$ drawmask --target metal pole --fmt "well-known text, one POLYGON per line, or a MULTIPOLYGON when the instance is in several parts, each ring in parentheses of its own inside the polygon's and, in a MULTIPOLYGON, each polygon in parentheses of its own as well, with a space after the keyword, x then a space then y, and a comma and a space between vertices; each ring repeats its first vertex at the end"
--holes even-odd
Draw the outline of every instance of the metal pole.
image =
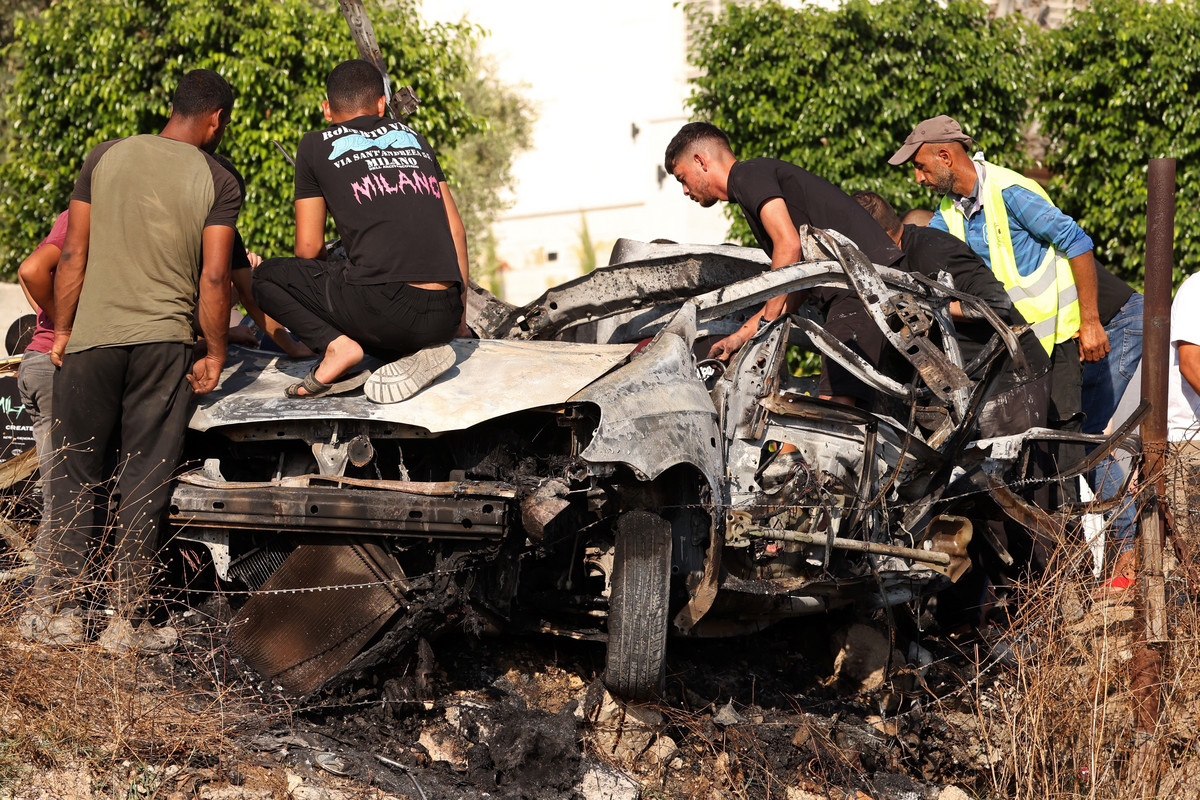
POLYGON ((1135 728, 1144 746, 1135 761, 1148 764, 1161 704, 1160 687, 1163 654, 1162 647, 1167 641, 1162 511, 1159 504, 1165 495, 1165 455, 1170 332, 1170 314, 1173 266, 1176 159, 1159 158, 1150 160, 1148 178, 1147 228, 1145 275, 1145 305, 1142 364, 1142 395, 1151 402, 1151 409, 1141 428, 1144 445, 1143 480, 1152 481, 1155 491, 1141 513, 1141 585, 1144 617, 1143 638, 1135 652, 1131 688, 1134 700, 1135 728))
POLYGON ((1161 496, 1165 487, 1163 469, 1163 448, 1166 438, 1171 296, 1172 289, 1175 203, 1175 159, 1158 158, 1150 160, 1148 180, 1147 228, 1145 274, 1145 310, 1143 334, 1142 381, 1143 397, 1151 401, 1151 409, 1141 428, 1146 454, 1147 478, 1153 478, 1161 496))
POLYGON ((923 550, 879 543, 836 537, 831 538, 824 534, 768 529, 745 530, 744 535, 748 537, 780 541, 787 541, 818 545, 832 544, 833 549, 842 549, 881 555, 900 557, 941 566, 948 566, 953 562, 950 555, 939 551, 923 550))

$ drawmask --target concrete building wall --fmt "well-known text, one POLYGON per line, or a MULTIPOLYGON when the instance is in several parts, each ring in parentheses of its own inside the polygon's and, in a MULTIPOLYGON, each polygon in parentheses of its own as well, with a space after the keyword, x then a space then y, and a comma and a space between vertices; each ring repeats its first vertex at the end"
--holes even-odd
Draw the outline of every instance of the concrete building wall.
MULTIPOLYGON (((612 242, 621 237, 700 243, 723 242, 730 223, 721 208, 702 209, 684 198, 674 178, 662 174, 661 163, 666 144, 688 117, 686 102, 694 73, 686 57, 687 20, 677 0, 614 0, 600 5, 572 0, 507 0, 503 4, 478 0, 424 0, 423 13, 431 22, 465 19, 489 31, 483 50, 496 58, 503 81, 522 85, 539 110, 532 150, 517 159, 515 203, 495 224, 505 299, 517 303, 527 302, 558 282, 580 275, 580 232, 584 218, 600 264, 605 264, 612 242)), ((1022 13, 1045 24, 1059 24, 1069 9, 1087 0, 992 0, 993 14, 1022 13)), ((716 10, 718 0, 706 0, 716 10)))
POLYGON ((502 80, 521 85, 539 110, 532 150, 517 159, 515 204, 496 224, 498 258, 509 266, 503 274, 505 299, 522 304, 551 286, 580 274, 580 232, 584 218, 600 264, 606 263, 611 244, 619 237, 711 243, 723 242, 729 222, 719 208, 703 209, 685 198, 674 179, 661 173, 664 146, 687 119, 688 67, 685 50, 686 16, 673 0, 616 0, 600 5, 558 0, 512 0, 500 4, 469 0, 426 0, 422 11, 430 21, 454 21, 464 18, 490 31, 483 48, 496 58, 502 80))

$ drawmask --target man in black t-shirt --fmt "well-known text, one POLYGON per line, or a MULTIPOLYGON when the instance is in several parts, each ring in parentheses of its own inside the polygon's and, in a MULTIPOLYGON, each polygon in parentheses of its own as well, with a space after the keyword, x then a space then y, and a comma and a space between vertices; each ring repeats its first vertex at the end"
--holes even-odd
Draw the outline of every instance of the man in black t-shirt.
POLYGON ((454 363, 454 352, 446 343, 463 328, 463 303, 468 271, 465 231, 436 156, 424 138, 405 124, 383 116, 387 107, 382 74, 366 60, 350 60, 339 65, 328 75, 323 112, 331 127, 304 135, 298 149, 295 184, 296 258, 270 259, 254 271, 253 292, 259 305, 323 358, 302 382, 288 388, 287 396, 300 398, 348 390, 367 381, 366 395, 377 402, 396 402, 416 393, 454 363), (326 213, 332 214, 348 258, 327 261, 324 238, 326 213), (414 353, 376 371, 368 382, 365 372, 348 378, 366 353, 387 360, 414 353))
MULTIPOLYGON (((913 225, 903 225, 891 205, 876 193, 861 191, 852 196, 873 218, 905 255, 896 267, 936 280, 941 271, 949 272, 956 290, 977 297, 989 306, 1003 322, 1013 327, 1025 326, 1026 322, 993 272, 964 242, 940 230, 913 225)), ((1006 356, 991 392, 979 415, 980 436, 984 438, 1017 434, 1046 424, 1050 386, 1049 379, 1050 361, 1033 331, 1026 328, 1018 339, 1028 369, 1023 374, 1018 371, 1011 356, 1006 356)), ((964 363, 969 364, 988 344, 995 333, 990 323, 980 317, 965 313, 961 303, 954 300, 949 308, 964 363)))
MULTIPOLYGON (((872 192, 855 192, 853 198, 867 210, 905 255, 896 267, 936 280, 940 271, 949 272, 956 290, 983 300, 1005 324, 1015 327, 1028 325, 993 272, 962 240, 935 228, 901 224, 899 216, 883 198, 872 192)), ((975 525, 986 524, 994 541, 1001 543, 1013 562, 1005 563, 992 547, 984 547, 982 537, 974 538, 967 549, 976 567, 939 595, 937 610, 939 622, 949 630, 962 623, 978 624, 988 582, 997 594, 1009 594, 1015 575, 1044 566, 1049 555, 1044 545, 1014 520, 1001 518, 976 521, 975 525)), ((1028 371, 1019 372, 1012 357, 1005 354, 999 375, 977 417, 979 437, 990 438, 1019 434, 1046 425, 1051 385, 1051 361, 1033 331, 1027 327, 1018 338, 1028 371)), ((949 307, 964 362, 972 361, 995 335, 992 325, 955 301, 949 307)), ((1044 449, 1035 446, 1023 478, 1041 478, 1049 467, 1044 449)), ((1021 491, 1025 499, 1045 508, 1051 500, 1047 487, 1021 491)))
MULTIPOLYGON (((685 195, 707 208, 721 200, 739 204, 759 244, 770 257, 772 270, 798 262, 802 258, 798 226, 806 224, 816 228, 835 230, 851 239, 877 265, 892 266, 902 255, 870 216, 845 193, 827 181, 795 165, 773 159, 736 160, 725 134, 714 125, 698 122, 684 125, 667 147, 664 167, 683 185, 685 195)), ((885 339, 856 293, 848 289, 815 289, 810 298, 826 313, 825 329, 874 364, 878 364, 885 339)), ((844 369, 827 359, 822 371, 820 396, 849 404, 869 405, 874 393, 844 369)), ((708 355, 726 361, 757 331, 760 320, 773 320, 788 308, 797 306, 803 297, 774 297, 738 331, 713 345, 708 355)))

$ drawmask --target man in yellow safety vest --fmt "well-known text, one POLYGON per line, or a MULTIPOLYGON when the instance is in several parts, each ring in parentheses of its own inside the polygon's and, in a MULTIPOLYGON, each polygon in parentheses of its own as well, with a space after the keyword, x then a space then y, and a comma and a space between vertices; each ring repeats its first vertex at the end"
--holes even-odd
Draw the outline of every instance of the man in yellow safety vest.
POLYGON ((1049 354, 1053 365, 1050 419, 1056 427, 1077 432, 1082 424, 1080 362, 1103 359, 1110 349, 1097 306, 1097 274, 1092 241, 1074 220, 1055 207, 1039 184, 1011 170, 984 161, 981 154, 971 155, 973 141, 951 117, 943 115, 920 122, 889 161, 893 166, 913 162, 916 183, 932 188, 944 197, 930 224, 963 240, 990 266, 1049 354))

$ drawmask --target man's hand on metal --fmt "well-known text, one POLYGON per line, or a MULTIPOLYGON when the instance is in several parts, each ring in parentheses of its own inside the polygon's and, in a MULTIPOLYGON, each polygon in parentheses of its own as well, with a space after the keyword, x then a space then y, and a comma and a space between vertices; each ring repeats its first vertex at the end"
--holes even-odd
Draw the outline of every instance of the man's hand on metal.
POLYGON ((723 338, 712 345, 708 353, 708 359, 717 359, 723 362, 728 362, 731 357, 742 347, 745 341, 740 335, 740 331, 723 338))
POLYGON ((224 360, 207 355, 194 363, 192 373, 187 376, 190 385, 194 394, 199 395, 205 394, 216 388, 222 369, 224 360))
POLYGON ((1082 322, 1078 334, 1078 342, 1081 362, 1093 362, 1101 360, 1109 353, 1110 347, 1106 333, 1102 325, 1096 320, 1082 322))

